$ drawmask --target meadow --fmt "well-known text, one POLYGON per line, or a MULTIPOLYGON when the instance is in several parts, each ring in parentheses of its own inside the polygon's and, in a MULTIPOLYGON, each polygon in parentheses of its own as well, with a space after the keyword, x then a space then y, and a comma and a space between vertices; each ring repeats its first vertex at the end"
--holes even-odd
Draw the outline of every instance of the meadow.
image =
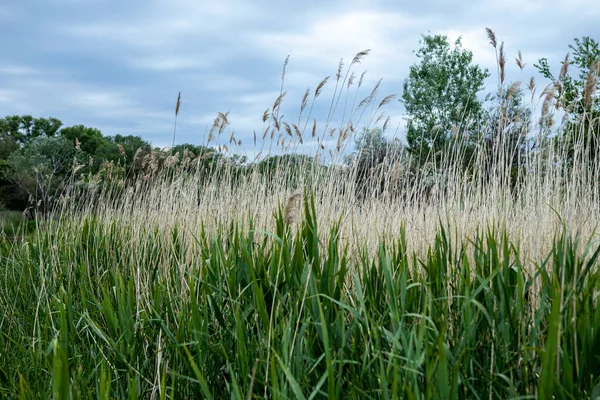
MULTIPOLYGON (((360 151, 354 162, 341 162, 361 126, 388 128, 382 112, 390 98, 378 96, 377 85, 358 106, 336 109, 340 100, 356 98, 340 68, 326 125, 318 127, 309 113, 326 80, 302 98, 298 123, 288 123, 279 115, 284 89, 263 117, 264 129, 255 139, 267 154, 290 154, 304 142, 335 143, 304 158, 284 158, 267 172, 251 162, 240 166, 227 157, 206 169, 199 154, 152 153, 142 160, 148 172, 120 184, 64 192, 50 216, 36 219, 36 227, 0 242, 0 398, 148 398, 152 399, 209 398, 396 398, 419 399, 480 398, 499 399, 600 398, 600 311, 597 306, 600 286, 598 224, 600 213, 600 164, 588 155, 585 139, 598 134, 592 125, 581 128, 580 142, 568 148, 533 129, 518 134, 537 146, 515 145, 511 135, 497 135, 470 152, 464 142, 456 139, 443 159, 416 170, 405 151, 389 152, 378 165, 364 169, 360 151), (344 115, 338 128, 328 126, 334 115, 344 115), (163 169, 153 172, 160 160, 163 169)), ((228 114, 218 114, 208 144, 227 132, 228 114)))

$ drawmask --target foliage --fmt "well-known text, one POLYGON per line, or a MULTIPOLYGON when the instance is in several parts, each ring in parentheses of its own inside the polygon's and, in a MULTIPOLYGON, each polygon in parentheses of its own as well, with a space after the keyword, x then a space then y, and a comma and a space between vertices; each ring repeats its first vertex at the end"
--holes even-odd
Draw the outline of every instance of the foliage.
POLYGON ((101 165, 106 161, 116 163, 123 167, 129 175, 136 174, 141 168, 141 159, 152 151, 152 146, 146 141, 139 136, 131 135, 117 135, 105 137, 103 141, 98 146, 93 156, 96 161, 101 165))
POLYGON ((400 160, 403 150, 399 142, 393 142, 386 138, 382 129, 378 128, 369 129, 365 127, 357 136, 355 140, 355 151, 345 158, 346 164, 352 167, 355 172, 355 178, 356 190, 358 195, 363 195, 367 187, 375 187, 379 185, 375 182, 388 172, 387 167, 400 160))
POLYGON ((409 118, 407 135, 408 149, 415 157, 419 164, 423 164, 429 159, 436 161, 443 158, 452 137, 456 137, 459 133, 469 136, 471 141, 476 139, 482 116, 482 103, 476 96, 482 90, 484 81, 489 75, 488 69, 483 70, 472 61, 472 52, 463 49, 461 38, 456 39, 453 48, 445 35, 423 35, 420 43, 422 47, 415 53, 420 62, 410 67, 409 76, 404 83, 402 100, 409 118))
POLYGON ((19 149, 19 145, 15 139, 4 132, 0 132, 0 187, 4 180, 5 181, 8 170, 8 159, 10 155, 14 152, 19 149))
POLYGON ((218 152, 213 148, 201 145, 195 145, 187 143, 174 146, 170 151, 171 154, 178 154, 183 161, 187 158, 198 160, 194 165, 194 167, 202 167, 206 169, 210 168, 219 161, 224 159, 223 154, 218 152))
POLYGON ((9 155, 13 152, 19 148, 19 143, 10 135, 6 132, 0 130, 0 162, 7 160, 9 155))
POLYGON ((558 105, 569 115, 573 118, 580 117, 586 113, 592 112, 596 113, 600 112, 600 102, 585 104, 585 95, 588 76, 592 73, 597 86, 600 82, 600 74, 596 73, 592 70, 600 60, 600 45, 595 39, 585 36, 580 39, 574 38, 574 44, 570 44, 569 47, 573 53, 573 57, 571 61, 568 53, 563 63, 559 75, 555 76, 552 72, 547 58, 542 58, 534 65, 543 76, 551 81, 550 90, 558 105), (574 66, 580 72, 576 78, 570 71, 574 66))
MULTIPOLYGON (((510 85, 501 85, 491 107, 485 111, 487 124, 485 128, 485 136, 482 145, 485 152, 485 163, 488 171, 494 168, 505 168, 511 171, 512 186, 516 185, 517 180, 522 170, 524 157, 531 140, 528 135, 531 130, 532 111, 523 102, 523 90, 518 81, 510 85)), ((472 159, 470 154, 466 159, 472 159)))
MULTIPOLYGON (((564 111, 567 122, 563 135, 556 139, 558 145, 567 148, 566 161, 572 163, 574 155, 579 151, 582 157, 586 157, 592 167, 598 163, 598 149, 600 145, 600 138, 597 133, 600 129, 600 105, 595 94, 597 88, 600 84, 600 47, 598 42, 593 38, 585 36, 580 39, 576 37, 569 47, 573 53, 573 58, 571 62, 568 53, 562 64, 560 74, 556 78, 552 73, 547 58, 541 58, 535 66, 543 76, 550 80, 551 84, 546 90, 546 96, 555 99, 556 107, 564 111), (574 66, 579 72, 577 77, 570 73, 570 69, 574 66)), ((553 121, 551 115, 543 115, 542 125, 550 126, 553 121)))
POLYGON ((388 156, 392 149, 392 145, 384 135, 382 128, 374 128, 372 129, 364 128, 355 140, 355 148, 356 152, 347 161, 355 161, 360 165, 359 169, 363 171, 367 171, 371 168, 375 167, 383 162, 386 156, 388 156))
POLYGON ((9 169, 8 177, 19 185, 40 208, 43 215, 48 211, 53 196, 62 186, 70 176, 70 172, 78 152, 68 139, 61 136, 55 137, 38 137, 31 140, 21 149, 10 156, 8 162, 9 169))
POLYGON ((79 146, 80 149, 88 155, 91 156, 95 155, 98 148, 103 145, 104 141, 106 140, 103 136, 100 130, 82 125, 74 125, 76 126, 67 127, 60 129, 60 135, 63 136, 72 141, 74 146, 79 146))
POLYGON ((51 137, 56 135, 62 125, 61 121, 55 118, 34 118, 29 115, 22 116, 12 115, 0 119, 0 136, 3 140, 7 137, 22 145, 26 144, 30 141, 38 137, 51 137))
POLYGON ((280 155, 273 155, 269 156, 258 162, 259 170, 266 173, 271 173, 280 168, 284 166, 289 166, 295 168, 303 168, 313 164, 314 158, 310 156, 301 154, 284 154, 280 155))

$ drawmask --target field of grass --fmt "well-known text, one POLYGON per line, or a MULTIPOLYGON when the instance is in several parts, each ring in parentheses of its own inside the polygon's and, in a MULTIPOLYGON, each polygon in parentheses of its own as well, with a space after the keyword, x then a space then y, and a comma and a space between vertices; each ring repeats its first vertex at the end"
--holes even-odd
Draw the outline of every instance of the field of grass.
MULTIPOLYGON (((232 398, 392 398, 425 399, 474 398, 600 399, 600 288, 598 224, 600 217, 600 163, 583 156, 584 143, 578 144, 567 168, 564 164, 567 152, 540 137, 535 151, 523 151, 499 134, 488 150, 479 147, 465 170, 464 149, 458 142, 442 164, 414 169, 407 154, 399 152, 365 174, 358 163, 337 167, 335 153, 326 167, 310 157, 301 164, 282 164, 269 174, 254 166, 236 166, 226 159, 207 172, 192 155, 167 155, 162 172, 148 173, 129 183, 79 192, 66 190, 51 216, 35 221, 36 227, 0 244, 0 397, 12 399, 54 398, 129 399, 232 398), (513 155, 518 153, 520 169, 515 185, 513 155)), ((302 141, 279 116, 282 94, 265 119, 265 135, 259 148, 293 151, 302 141)), ((361 120, 351 119, 336 131, 343 150, 361 120)), ((375 89, 360 107, 371 108, 367 121, 377 121, 380 106, 375 89)), ((228 117, 220 114, 212 130, 221 135, 228 117)), ((158 165, 152 153, 144 164, 158 165)), ((331 135, 326 126, 317 135, 331 135)), ((316 127, 303 138, 315 137, 316 127)))
POLYGON ((303 202, 303 219, 295 229, 286 224, 282 207, 272 216, 273 232, 255 229, 252 219, 222 225, 211 235, 202 228, 194 232, 174 226, 136 231, 130 226, 87 217, 77 221, 54 221, 19 245, 1 246, 0 301, 1 310, 0 394, 10 398, 190 398, 552 398, 595 398, 599 395, 600 309, 596 308, 600 277, 597 266, 600 247, 596 242, 577 248, 581 240, 564 230, 557 232, 546 257, 526 262, 505 229, 489 227, 455 244, 441 224, 424 257, 408 250, 405 226, 394 240, 382 240, 373 255, 361 244, 351 254, 342 242, 340 224, 318 227, 314 198, 308 194, 303 202), (321 231, 327 231, 328 241, 318 239, 321 231), (185 244, 189 239, 196 243, 192 250, 185 244))

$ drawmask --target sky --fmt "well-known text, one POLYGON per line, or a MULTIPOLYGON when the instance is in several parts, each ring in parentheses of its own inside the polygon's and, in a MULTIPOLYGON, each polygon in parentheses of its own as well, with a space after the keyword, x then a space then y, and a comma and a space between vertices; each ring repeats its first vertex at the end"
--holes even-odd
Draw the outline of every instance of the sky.
MULTIPOLYGON (((463 39, 463 47, 473 52, 474 61, 492 72, 485 91, 493 92, 497 84, 495 53, 485 33, 486 26, 494 30, 499 42, 505 42, 509 80, 527 81, 534 75, 541 86, 546 84, 532 65, 544 56, 557 71, 574 37, 589 36, 600 41, 600 7, 593 5, 598 0, 495 0, 431 1, 345 0, 341 1, 189 0, 5 0, 0 5, 0 114, 58 118, 67 126, 81 124, 98 128, 106 135, 139 135, 158 147, 169 146, 173 140, 174 110, 177 94, 181 92, 181 106, 177 122, 177 143, 203 144, 217 112, 229 112, 229 128, 246 152, 253 153, 253 131, 262 136, 264 110, 272 106, 281 89, 282 66, 288 55, 284 87, 287 92, 280 111, 290 123, 297 122, 302 95, 309 86, 312 91, 325 76, 332 76, 314 107, 313 116, 323 122, 327 117, 339 62, 343 58, 346 69, 357 52, 370 48, 370 54, 352 68, 358 75, 367 70, 359 101, 382 79, 380 98, 388 94, 400 96, 410 65, 417 61, 414 52, 423 33, 444 34, 453 40, 460 35, 463 39), (527 64, 522 73, 513 61, 520 49, 527 64)), ((396 100, 387 105, 386 112, 391 118, 391 132, 401 136, 405 125, 402 104, 396 100)), ((334 123, 343 117, 341 112, 333 116, 334 123)))

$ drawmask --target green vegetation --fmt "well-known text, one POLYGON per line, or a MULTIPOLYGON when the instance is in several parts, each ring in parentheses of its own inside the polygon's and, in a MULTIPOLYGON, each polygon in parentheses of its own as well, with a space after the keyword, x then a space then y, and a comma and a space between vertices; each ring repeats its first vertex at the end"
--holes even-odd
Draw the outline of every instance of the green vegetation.
POLYGON ((558 234, 547 257, 536 261, 533 272, 526 269, 517 243, 512 243, 503 229, 490 227, 461 243, 452 243, 442 225, 424 259, 408 251, 404 230, 394 241, 381 241, 375 257, 368 256, 365 248, 349 255, 339 240, 339 225, 330 226, 329 242, 320 242, 313 197, 304 200, 304 219, 297 230, 286 226, 282 208, 275 214, 273 233, 254 230, 252 220, 220 227, 221 235, 210 237, 204 231, 190 232, 173 225, 168 238, 151 230, 136 234, 128 227, 87 218, 77 222, 60 221, 33 235, 26 245, 0 245, 3 268, 0 272, 0 301, 4 311, 0 359, 0 391, 4 396, 72 398, 96 397, 149 398, 154 394, 163 398, 308 398, 312 397, 347 398, 495 398, 536 397, 589 398, 600 390, 600 309, 595 305, 600 283, 600 273, 596 267, 600 246, 590 242, 580 257, 576 239, 565 232, 558 234), (187 235, 197 243, 192 253, 185 246, 187 235))
POLYGON ((469 138, 469 141, 477 141, 481 132, 483 109, 481 100, 476 96, 484 87, 484 81, 489 75, 488 70, 483 70, 472 61, 472 52, 462 49, 461 38, 457 39, 452 49, 445 35, 423 35, 421 43, 422 47, 415 54, 420 60, 419 64, 411 66, 408 78, 405 82, 402 100, 409 118, 407 133, 408 150, 413 154, 419 164, 423 164, 428 161, 440 164, 450 146, 450 140, 459 138, 458 133, 469 138))
POLYGON ((574 39, 574 44, 568 45, 573 55, 571 60, 569 52, 562 63, 559 74, 555 76, 551 71, 548 60, 544 58, 540 59, 535 66, 543 76, 552 82, 543 92, 544 98, 541 123, 547 126, 552 126, 555 122, 552 114, 548 110, 553 106, 563 112, 563 120, 566 125, 563 134, 557 138, 557 142, 568 149, 567 160, 570 164, 573 160, 578 148, 584 148, 580 155, 587 158, 594 167, 598 164, 597 160, 599 155, 597 151, 599 144, 598 135, 590 135, 589 132, 597 132, 600 128, 600 102, 594 101, 596 90, 600 82, 600 45, 595 39, 586 36, 579 39, 574 39), (576 78, 572 72, 574 67, 579 73, 576 78))

